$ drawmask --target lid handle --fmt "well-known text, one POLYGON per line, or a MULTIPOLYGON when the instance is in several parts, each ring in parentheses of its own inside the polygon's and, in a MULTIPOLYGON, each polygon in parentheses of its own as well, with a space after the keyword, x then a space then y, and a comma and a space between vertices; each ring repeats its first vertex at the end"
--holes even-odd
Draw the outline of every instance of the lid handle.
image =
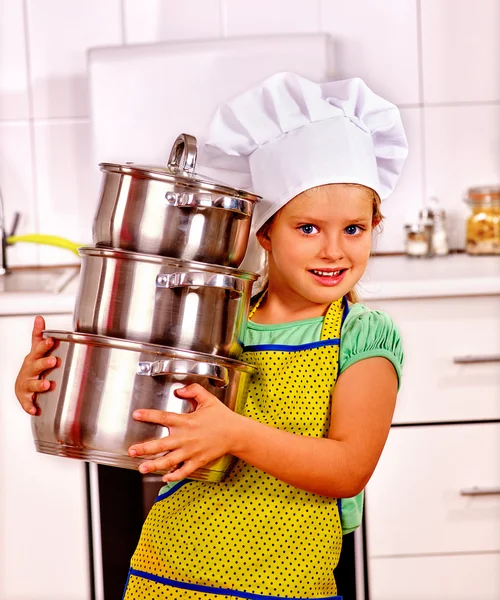
POLYGON ((191 173, 195 170, 197 155, 197 141, 195 137, 189 134, 182 133, 178 136, 173 145, 168 161, 168 167, 174 171, 181 170, 187 173, 191 173))

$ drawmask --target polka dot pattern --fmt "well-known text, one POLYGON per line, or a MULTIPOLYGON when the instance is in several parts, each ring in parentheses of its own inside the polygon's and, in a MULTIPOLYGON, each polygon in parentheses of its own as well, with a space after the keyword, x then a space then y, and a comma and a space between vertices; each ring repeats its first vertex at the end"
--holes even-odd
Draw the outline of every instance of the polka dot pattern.
MULTIPOLYGON (((336 596, 336 586, 333 573, 341 551, 342 532, 336 499, 313 494, 284 483, 240 460, 223 482, 218 484, 190 481, 177 487, 171 494, 155 503, 145 523, 139 544, 131 563, 132 568, 170 580, 190 583, 226 591, 236 590, 269 596, 304 598, 336 596)), ((328 433, 331 391, 337 376, 339 345, 328 345, 294 352, 269 351, 244 353, 241 359, 256 366, 258 371, 251 382, 244 414, 256 420, 293 433, 313 437, 324 437, 328 433)), ((124 600, 151 598, 223 598, 227 596, 184 589, 131 575, 124 600)), ((321 340, 339 338, 342 316, 342 300, 332 304, 325 318, 321 340)))

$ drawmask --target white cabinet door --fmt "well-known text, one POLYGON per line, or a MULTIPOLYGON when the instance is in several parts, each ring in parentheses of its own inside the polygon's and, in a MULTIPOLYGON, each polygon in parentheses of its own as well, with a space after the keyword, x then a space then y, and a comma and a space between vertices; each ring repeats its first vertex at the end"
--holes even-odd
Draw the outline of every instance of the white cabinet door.
POLYGON ((392 428, 384 451, 366 492, 367 540, 368 557, 372 558, 417 555, 500 552, 500 424, 447 425, 392 428), (463 495, 461 491, 476 488, 498 492, 484 495, 463 495))
MULTIPOLYGON (((84 462, 36 453, 32 438, 30 418, 20 407, 14 394, 14 382, 23 359, 29 350, 33 320, 32 316, 14 317, 0 317, 0 355, 1 361, 0 400, 0 600, 89 600, 90 593, 85 476, 84 462)), ((48 328, 71 330, 71 315, 51 315, 46 318, 48 328)))
POLYGON ((373 559, 369 564, 370 600, 498 600, 500 596, 500 554, 492 554, 419 557, 401 557, 373 559))
POLYGON ((379 308, 389 313, 401 330, 405 355, 402 383, 395 411, 394 423, 461 421, 500 418, 500 361, 465 364, 455 364, 454 359, 466 356, 500 358, 500 296, 418 299, 369 302, 370 308, 379 308))

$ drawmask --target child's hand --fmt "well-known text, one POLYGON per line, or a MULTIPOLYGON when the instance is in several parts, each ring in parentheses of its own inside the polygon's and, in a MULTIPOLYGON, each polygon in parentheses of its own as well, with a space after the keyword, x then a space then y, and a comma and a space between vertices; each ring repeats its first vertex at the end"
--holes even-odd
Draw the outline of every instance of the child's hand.
POLYGON ((49 390, 50 386, 50 382, 46 380, 40 380, 39 377, 42 372, 55 366, 57 358, 53 357, 45 357, 45 354, 53 347, 54 343, 51 338, 44 340, 42 334, 45 327, 45 322, 42 316, 36 316, 32 333, 32 345, 29 353, 24 360, 15 383, 15 394, 24 410, 31 415, 37 415, 37 408, 33 401, 35 393, 39 393, 49 390))
POLYGON ((239 421, 242 417, 231 410, 199 384, 193 384, 175 391, 181 398, 193 398, 197 403, 197 409, 189 414, 177 414, 164 411, 143 409, 134 411, 133 416, 136 420, 155 423, 168 427, 169 435, 163 438, 134 445, 129 448, 129 456, 140 456, 168 452, 166 456, 142 463, 138 469, 143 473, 154 472, 160 470, 173 470, 162 477, 164 481, 177 481, 187 477, 197 469, 230 452, 239 421))

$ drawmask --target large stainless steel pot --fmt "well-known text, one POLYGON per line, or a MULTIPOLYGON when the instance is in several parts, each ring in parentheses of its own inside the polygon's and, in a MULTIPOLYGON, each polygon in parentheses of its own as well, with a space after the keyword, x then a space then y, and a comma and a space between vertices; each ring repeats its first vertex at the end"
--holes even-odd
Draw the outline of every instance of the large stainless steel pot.
POLYGON ((197 149, 195 137, 182 133, 174 143, 167 167, 145 165, 104 163, 99 165, 103 174, 99 203, 93 226, 93 240, 96 246, 120 249, 227 266, 238 267, 244 258, 248 242, 253 206, 261 198, 245 191, 230 187, 194 173, 197 149))
POLYGON ((79 289, 75 305, 73 326, 75 331, 167 346, 226 357, 238 358, 241 352, 252 286, 258 275, 242 271, 200 263, 123 251, 90 247, 79 249, 82 259, 79 289))
MULTIPOLYGON (((195 382, 199 383, 231 409, 241 413, 244 406, 249 379, 255 368, 240 362, 148 344, 141 344, 98 336, 59 331, 45 331, 43 335, 54 339, 55 343, 50 353, 58 358, 58 365, 42 376, 52 382, 51 390, 37 396, 40 414, 32 418, 32 428, 36 449, 42 453, 75 458, 120 467, 136 469, 144 459, 128 457, 128 447, 133 444, 168 435, 168 429, 155 424, 135 421, 132 416, 134 409, 151 408, 182 414, 193 412, 194 402, 175 396, 175 389, 195 382)), ((227 474, 234 460, 232 456, 226 455, 195 472, 191 478, 218 482, 227 474)))

